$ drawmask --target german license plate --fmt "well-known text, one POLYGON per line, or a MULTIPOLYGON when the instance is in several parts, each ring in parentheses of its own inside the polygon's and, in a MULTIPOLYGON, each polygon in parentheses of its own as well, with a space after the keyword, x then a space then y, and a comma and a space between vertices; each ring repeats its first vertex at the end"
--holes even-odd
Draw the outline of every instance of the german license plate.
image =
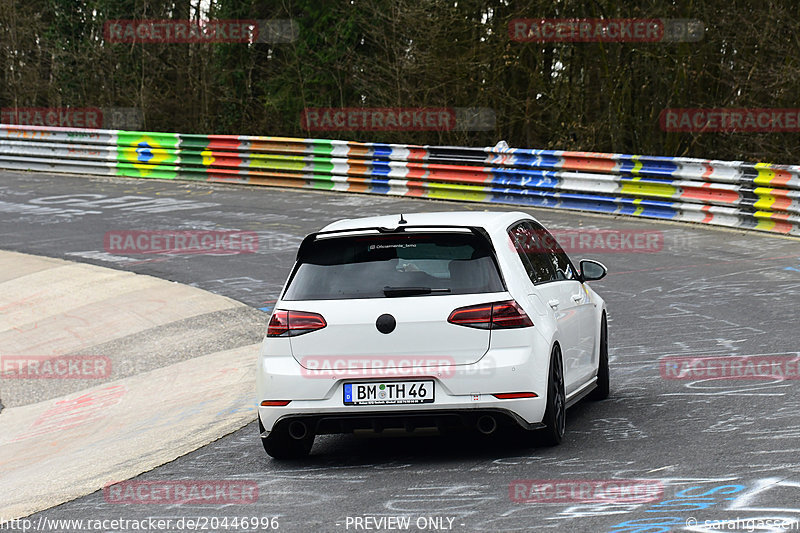
POLYGON ((354 383, 344 383, 344 405, 410 404, 434 402, 434 384, 433 380, 422 381, 376 382, 354 383))

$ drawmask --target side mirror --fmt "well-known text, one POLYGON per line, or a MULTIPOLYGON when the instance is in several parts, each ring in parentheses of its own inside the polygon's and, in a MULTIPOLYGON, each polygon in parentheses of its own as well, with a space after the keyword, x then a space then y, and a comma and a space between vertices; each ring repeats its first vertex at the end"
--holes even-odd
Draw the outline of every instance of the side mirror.
POLYGON ((581 272, 581 277, 583 281, 590 281, 599 280, 606 276, 608 270, 602 263, 592 260, 581 260, 579 264, 581 272))

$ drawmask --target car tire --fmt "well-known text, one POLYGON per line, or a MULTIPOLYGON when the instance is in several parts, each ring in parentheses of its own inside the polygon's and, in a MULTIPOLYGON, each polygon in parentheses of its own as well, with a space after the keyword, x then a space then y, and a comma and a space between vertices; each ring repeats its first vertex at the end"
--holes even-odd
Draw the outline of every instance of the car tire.
MULTIPOLYGON (((299 459, 308 456, 314 443, 314 435, 311 433, 302 439, 297 439, 290 437, 287 424, 279 424, 270 432, 269 436, 261 438, 264 449, 269 456, 275 459, 281 460, 290 459, 299 459)), ((265 429, 259 418, 259 425, 260 433, 264 432, 265 429)))
POLYGON ((599 353, 599 359, 597 377, 597 387, 588 395, 588 399, 594 401, 599 401, 609 398, 610 386, 608 350, 607 320, 604 313, 601 320, 599 353))
POLYGON ((551 357, 548 384, 546 409, 543 420, 545 428, 540 430, 540 441, 546 446, 554 446, 560 444, 564 438, 566 421, 566 401, 564 383, 563 365, 560 350, 557 345, 553 350, 551 357))

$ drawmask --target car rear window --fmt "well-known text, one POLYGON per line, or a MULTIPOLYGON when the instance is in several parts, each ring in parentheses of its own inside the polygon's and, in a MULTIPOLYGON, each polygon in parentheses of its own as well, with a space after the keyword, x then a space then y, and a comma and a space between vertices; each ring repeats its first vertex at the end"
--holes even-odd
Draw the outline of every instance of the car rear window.
POLYGON ((301 261, 292 278, 283 299, 288 300, 318 300, 482 293, 502 292, 504 287, 486 238, 470 233, 441 232, 423 233, 410 232, 401 234, 379 234, 317 239, 301 251, 301 261))

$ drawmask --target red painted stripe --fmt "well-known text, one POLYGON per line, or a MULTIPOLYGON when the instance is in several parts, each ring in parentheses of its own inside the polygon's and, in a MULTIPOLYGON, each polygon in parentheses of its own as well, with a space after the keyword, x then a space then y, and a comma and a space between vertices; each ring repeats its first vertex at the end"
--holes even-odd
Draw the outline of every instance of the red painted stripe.
POLYGON ((447 169, 437 169, 429 168, 428 180, 462 183, 470 183, 483 184, 491 179, 491 175, 483 172, 477 172, 455 171, 447 169))
POLYGON ((562 153, 562 157, 578 157, 582 158, 603 159, 609 159, 613 160, 614 156, 613 154, 603 153, 590 152, 572 151, 566 151, 562 153))
POLYGON ((786 171, 782 170, 773 170, 775 177, 770 181, 770 185, 779 185, 784 186, 789 183, 792 177, 792 174, 786 171))
POLYGON ((240 166, 243 161, 242 156, 221 152, 213 152, 211 154, 214 158, 212 165, 214 167, 236 167, 240 166))
POLYGON ((410 161, 424 161, 428 155, 428 151, 425 149, 411 148, 413 149, 409 149, 409 154, 407 160, 410 161))
MULTIPOLYGON (((713 219, 714 216, 713 213, 707 213, 706 217, 704 218, 702 222, 705 223, 710 223, 713 219)), ((702 210, 708 212, 706 211, 710 210, 711 206, 704 206, 703 205, 702 210)))
POLYGON ((613 171, 617 165, 616 161, 608 159, 569 157, 564 156, 562 165, 558 168, 573 170, 588 170, 606 172, 613 171))
POLYGON ((740 199, 739 194, 735 191, 712 189, 704 187, 682 187, 683 192, 679 198, 695 199, 697 200, 710 201, 732 205, 736 205, 740 199))
POLYGON ((792 200, 789 198, 782 197, 780 198, 776 198, 772 205, 770 207, 771 210, 784 210, 789 208, 792 204, 792 200))
POLYGON ((232 136, 214 135, 209 137, 209 142, 206 148, 213 150, 238 150, 242 144, 237 136, 232 136))
POLYGON ((425 182, 419 181, 409 181, 405 184, 409 191, 404 196, 419 197, 424 197, 426 189, 424 185, 425 182))

